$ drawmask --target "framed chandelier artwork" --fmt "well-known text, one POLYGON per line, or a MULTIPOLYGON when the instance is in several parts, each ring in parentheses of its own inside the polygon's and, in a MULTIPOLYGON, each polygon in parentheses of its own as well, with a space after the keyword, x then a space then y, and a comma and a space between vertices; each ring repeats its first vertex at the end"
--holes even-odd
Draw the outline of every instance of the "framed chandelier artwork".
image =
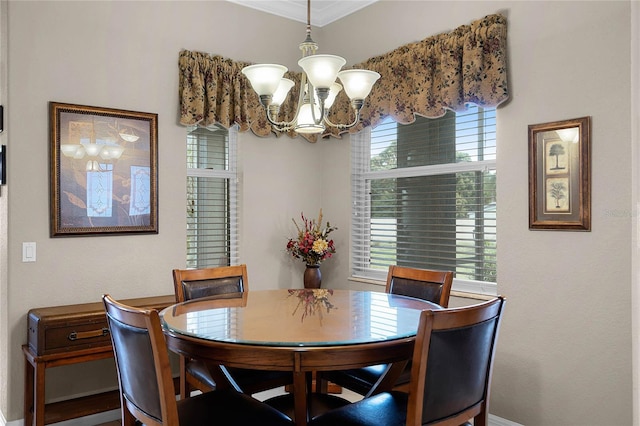
POLYGON ((51 237, 154 233, 158 233, 157 168, 157 114, 88 106, 51 102, 49 110, 50 118, 50 233, 51 237))
POLYGON ((529 228, 533 230, 558 230, 591 231, 591 193, 590 152, 590 116, 575 119, 531 125, 528 126, 529 138, 529 228))

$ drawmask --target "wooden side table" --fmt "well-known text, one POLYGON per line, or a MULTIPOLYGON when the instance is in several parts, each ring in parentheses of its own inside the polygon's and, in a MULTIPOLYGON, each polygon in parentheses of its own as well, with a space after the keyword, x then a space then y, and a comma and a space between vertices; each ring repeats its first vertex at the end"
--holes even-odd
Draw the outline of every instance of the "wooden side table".
MULTIPOLYGON (((106 359, 114 357, 107 326, 103 303, 91 303, 32 309, 29 313, 27 337, 29 343, 22 346, 25 361, 24 426, 40 426, 86 416, 120 408, 119 390, 99 393, 52 403, 45 403, 45 383, 46 369, 56 367, 106 359)), ((160 310, 175 303, 175 295, 166 295, 124 300, 124 304, 160 310)))
POLYGON ((38 356, 31 349, 27 344, 22 346, 25 359, 25 382, 24 405, 25 426, 35 425, 40 426, 117 409, 120 408, 119 391, 116 390, 53 403, 45 404, 45 377, 46 369, 49 368, 80 363, 109 358, 113 358, 113 351, 111 346, 101 347, 70 352, 38 356))

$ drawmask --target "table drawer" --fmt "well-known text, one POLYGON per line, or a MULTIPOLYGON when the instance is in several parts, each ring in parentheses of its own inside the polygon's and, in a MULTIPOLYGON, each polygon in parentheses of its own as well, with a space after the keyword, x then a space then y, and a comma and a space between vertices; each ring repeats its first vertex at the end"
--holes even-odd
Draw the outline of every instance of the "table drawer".
POLYGON ((37 355, 42 355, 73 350, 85 349, 100 346, 106 346, 111 345, 106 318, 101 318, 88 319, 80 321, 66 321, 62 318, 41 317, 38 312, 31 312, 29 318, 29 345, 37 355))
MULTIPOLYGON (((32 351, 39 356, 105 346, 111 346, 111 342, 106 318, 102 302, 40 308, 31 309, 28 314, 28 344, 32 351)), ((144 307, 156 309, 161 309, 174 303, 176 298, 172 295, 123 300, 122 302, 131 306, 144 307)))

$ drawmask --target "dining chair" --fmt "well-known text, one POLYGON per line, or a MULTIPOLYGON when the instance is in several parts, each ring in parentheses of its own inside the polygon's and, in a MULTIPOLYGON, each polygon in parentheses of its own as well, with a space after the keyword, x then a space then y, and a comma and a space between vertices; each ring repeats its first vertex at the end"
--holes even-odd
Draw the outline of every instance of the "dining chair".
POLYGON ((214 424, 219 425, 258 425, 289 426, 293 424, 289 418, 271 407, 247 395, 230 388, 203 393, 190 398, 176 400, 169 355, 158 312, 152 309, 138 308, 124 305, 105 293, 103 300, 115 358, 120 391, 122 426, 132 426, 141 423, 147 426, 202 426, 214 424))
POLYGON ((473 419, 473 426, 486 426, 488 422, 488 409, 494 356, 504 304, 504 298, 498 297, 480 304, 461 308, 434 310, 426 310, 421 313, 412 360, 412 369, 409 393, 395 390, 380 393, 352 404, 322 414, 311 421, 308 426, 371 426, 386 425, 428 426, 432 425, 449 426, 469 425, 468 420, 473 419))
MULTIPOLYGON (((448 307, 454 272, 421 269, 391 265, 388 270, 385 293, 402 295, 421 299, 435 303, 445 308, 448 307)), ((329 381, 366 397, 370 395, 375 390, 374 386, 383 378, 390 366, 385 364, 365 367, 356 369, 331 371, 321 373, 318 383, 323 392, 329 381)), ((399 390, 407 390, 410 377, 411 363, 410 361, 395 383, 395 388, 399 390)))
MULTIPOLYGON (((217 299, 220 307, 234 304, 239 301, 245 302, 248 295, 248 276, 246 264, 237 265, 195 269, 176 269, 172 270, 176 299, 178 303, 202 298, 217 299)), ((293 379, 291 372, 278 371, 254 370, 221 366, 222 372, 236 385, 236 389, 248 394, 252 394, 286 385, 292 383, 293 379)), ((204 362, 193 359, 187 359, 180 354, 180 398, 188 397, 194 389, 206 392, 216 388, 216 384, 208 367, 204 362)))

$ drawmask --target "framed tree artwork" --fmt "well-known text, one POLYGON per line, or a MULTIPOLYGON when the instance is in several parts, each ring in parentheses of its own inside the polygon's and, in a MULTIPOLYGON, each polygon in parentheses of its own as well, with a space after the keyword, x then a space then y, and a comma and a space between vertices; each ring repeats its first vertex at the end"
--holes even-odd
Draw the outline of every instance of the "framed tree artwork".
POLYGON ((51 237, 158 233, 157 168, 157 114, 51 102, 50 111, 50 230, 51 237))
POLYGON ((558 230, 591 231, 591 219, 590 138, 590 116, 575 119, 531 125, 528 126, 529 150, 529 228, 533 230, 558 230))

